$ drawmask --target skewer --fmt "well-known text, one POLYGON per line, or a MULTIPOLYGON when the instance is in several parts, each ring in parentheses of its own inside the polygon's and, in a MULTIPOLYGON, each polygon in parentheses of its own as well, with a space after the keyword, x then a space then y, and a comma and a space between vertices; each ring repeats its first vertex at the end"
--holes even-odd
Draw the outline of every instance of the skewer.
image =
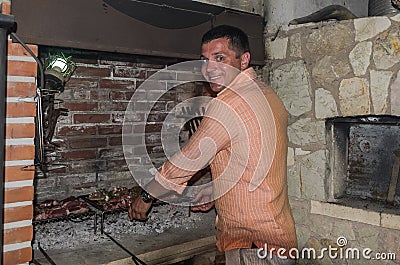
POLYGON ((40 245, 40 242, 38 242, 38 248, 40 251, 45 257, 49 262, 51 265, 56 265, 56 264, 51 258, 44 250, 40 245))
POLYGON ((117 241, 109 234, 107 232, 103 232, 104 234, 105 235, 113 242, 123 250, 129 254, 136 265, 142 264, 140 265, 145 265, 147 264, 136 256, 130 251, 117 241))

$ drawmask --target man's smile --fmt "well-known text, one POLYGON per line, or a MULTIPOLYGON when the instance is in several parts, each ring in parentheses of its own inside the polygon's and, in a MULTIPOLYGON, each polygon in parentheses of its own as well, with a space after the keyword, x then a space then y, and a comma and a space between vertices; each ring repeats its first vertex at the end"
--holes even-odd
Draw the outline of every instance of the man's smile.
POLYGON ((209 80, 212 81, 214 81, 221 78, 223 76, 221 75, 218 75, 214 76, 209 76, 209 80))

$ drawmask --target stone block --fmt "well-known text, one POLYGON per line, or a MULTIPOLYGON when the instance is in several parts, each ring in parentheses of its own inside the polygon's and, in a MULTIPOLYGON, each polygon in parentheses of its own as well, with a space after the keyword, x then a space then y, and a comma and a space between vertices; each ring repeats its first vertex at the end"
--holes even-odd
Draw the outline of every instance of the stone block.
POLYGON ((400 33, 398 28, 391 28, 389 31, 382 33, 379 37, 375 39, 373 46, 373 58, 376 68, 385 70, 390 68, 400 62, 400 33))
POLYGON ((400 230, 400 215, 398 215, 382 213, 381 216, 381 225, 386 228, 400 230))
POLYGON ((357 238, 357 244, 356 246, 360 248, 369 248, 374 251, 378 251, 380 247, 379 244, 379 233, 380 229, 379 228, 364 224, 359 224, 356 230, 355 231, 357 238))
POLYGON ((367 69, 370 64, 370 59, 372 51, 372 42, 361 42, 356 45, 350 53, 349 56, 350 62, 352 66, 353 70, 355 76, 360 76, 365 75, 367 69))
POLYGON ((302 249, 306 244, 310 237, 311 231, 307 226, 301 225, 296 224, 296 233, 298 244, 299 249, 302 249))
POLYGON ((322 55, 334 55, 347 49, 348 49, 354 45, 354 34, 352 28, 347 25, 343 24, 338 24, 330 24, 320 28, 320 29, 312 31, 307 40, 306 45, 307 49, 313 54, 322 55))
POLYGON ((390 27, 391 23, 389 19, 390 18, 385 17, 381 16, 383 17, 372 17, 355 19, 354 21, 355 33, 355 40, 360 42, 374 37, 378 34, 384 31, 390 27))
POLYGON ((323 142, 325 137, 325 125, 324 121, 314 121, 310 118, 305 118, 299 120, 292 124, 288 127, 288 131, 289 141, 294 144, 298 145, 303 146, 310 144, 323 142))
POLYGON ((266 40, 266 55, 268 59, 285 59, 286 57, 287 48, 288 44, 288 38, 277 38, 273 40, 269 39, 266 40))
POLYGON ((344 220, 340 220, 338 219, 333 223, 332 232, 332 236, 334 236, 336 238, 341 237, 345 237, 348 241, 357 239, 354 231, 357 227, 357 225, 352 222, 344 220))
POLYGON ((308 224, 311 228, 312 226, 312 231, 314 235, 318 236, 318 238, 327 238, 334 239, 334 237, 332 237, 332 232, 334 224, 334 222, 331 218, 324 216, 312 214, 309 215, 308 224))
POLYGON ((386 114, 388 105, 389 87, 390 81, 393 74, 391 71, 382 71, 370 70, 370 86, 372 105, 374 110, 374 114, 386 114))
POLYGON ((270 77, 270 81, 272 88, 274 88, 278 95, 282 100, 285 106, 289 113, 295 116, 299 116, 311 110, 311 105, 312 103, 310 95, 310 91, 311 91, 309 79, 309 74, 305 66, 305 61, 297 61, 291 63, 280 66, 272 71, 270 77))
POLYGON ((309 224, 310 201, 298 198, 290 197, 290 203, 293 216, 295 220, 295 224, 297 225, 301 225, 308 226, 309 224))
POLYGON ((288 192, 289 196, 295 197, 297 198, 301 198, 301 185, 299 171, 298 169, 299 165, 293 165, 295 166, 288 167, 287 172, 288 192))
POLYGON ((377 226, 380 226, 380 213, 378 212, 361 209, 354 208, 336 204, 312 200, 311 203, 311 213, 323 215, 342 219, 347 220, 369 224, 377 226))
POLYGON ((349 62, 347 58, 343 59, 342 57, 338 56, 333 56, 327 55, 318 59, 315 64, 312 70, 312 76, 315 82, 319 85, 325 88, 330 88, 336 90, 339 85, 340 80, 346 76, 351 72, 351 68, 349 62))
POLYGON ((392 16, 391 15, 390 19, 397 22, 400 22, 400 14, 396 14, 398 15, 392 16))
POLYGON ((289 55, 290 57, 294 57, 301 58, 302 56, 301 40, 301 36, 300 33, 295 33, 297 34, 294 34, 289 37, 289 55))
POLYGON ((288 149, 287 158, 287 166, 293 166, 295 162, 294 155, 294 149, 289 147, 288 149))
POLYGON ((302 198, 316 200, 325 201, 327 197, 327 193, 325 181, 326 176, 326 155, 324 150, 320 150, 309 155, 303 157, 300 162, 301 188, 302 186, 302 198))
POLYGON ((317 119, 324 119, 332 117, 338 116, 338 113, 337 104, 334 98, 331 93, 331 92, 322 88, 320 88, 316 90, 315 95, 315 114, 317 119))
POLYGON ((302 156, 307 155, 311 153, 311 151, 300 149, 302 148, 296 148, 295 151, 295 156, 302 156))
POLYGON ((325 245, 323 240, 318 240, 317 238, 311 237, 307 242, 304 247, 314 251, 315 256, 313 258, 313 252, 305 252, 304 251, 305 255, 302 259, 306 259, 311 263, 307 263, 307 264, 318 265, 333 265, 333 263, 331 259, 330 259, 328 255, 324 255, 320 258, 317 257, 322 253, 322 248, 327 248, 329 247, 325 245), (306 254, 309 253, 311 254, 306 254))
POLYGON ((394 115, 400 115, 400 70, 397 74, 396 78, 392 85, 391 84, 390 98, 391 114, 394 115))
POLYGON ((370 113, 370 100, 369 85, 367 80, 363 78, 354 77, 349 79, 343 79, 340 84, 339 91, 340 110, 341 110, 343 116, 350 116, 365 115, 370 113))

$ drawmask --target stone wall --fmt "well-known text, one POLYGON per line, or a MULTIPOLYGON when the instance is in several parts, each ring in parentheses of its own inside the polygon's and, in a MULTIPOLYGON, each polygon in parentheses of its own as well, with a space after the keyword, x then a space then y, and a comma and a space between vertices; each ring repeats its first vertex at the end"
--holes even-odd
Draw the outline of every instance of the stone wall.
POLYGON ((278 33, 271 29, 267 32, 266 48, 268 61, 264 71, 264 77, 277 92, 282 99, 290 115, 290 124, 288 130, 290 142, 289 155, 289 176, 298 176, 298 168, 301 164, 303 176, 301 190, 299 178, 291 178, 291 195, 307 199, 327 200, 327 190, 326 183, 320 177, 326 170, 326 160, 325 119, 337 116, 352 116, 374 114, 400 115, 400 91, 399 87, 400 53, 399 17, 376 17, 374 18, 363 18, 352 21, 332 22, 280 29, 278 33))
MULTIPOLYGON (((267 27, 266 32, 266 53, 267 63, 264 69, 264 78, 275 90, 282 99, 290 115, 289 119, 288 181, 293 210, 295 216, 300 247, 307 246, 321 247, 334 242, 338 236, 345 236, 349 242, 348 246, 359 247, 368 247, 375 251, 391 251, 397 253, 397 263, 393 261, 379 263, 375 260, 347 260, 347 264, 400 264, 400 247, 396 242, 400 236, 398 221, 398 215, 391 215, 388 226, 382 226, 384 213, 377 211, 360 212, 347 207, 335 208, 335 204, 327 203, 331 186, 325 124, 325 119, 338 116, 377 115, 400 115, 400 30, 400 15, 392 17, 374 17, 338 22, 325 22, 286 27, 267 27), (376 220, 369 219, 376 214, 376 220)), ((343 260, 325 259, 313 262, 307 264, 345 264, 343 260)), ((302 259, 301 263, 310 262, 302 259)))
MULTIPOLYGON (((400 239, 400 231, 381 227, 374 225, 353 221, 346 218, 339 218, 325 214, 317 214, 313 213, 313 207, 309 200, 302 199, 291 197, 291 203, 292 211, 295 219, 297 236, 300 250, 304 248, 312 248, 316 250, 316 259, 309 259, 307 255, 297 261, 299 265, 341 265, 345 264, 350 265, 378 265, 382 264, 389 265, 400 264, 400 246, 398 243, 400 239), (332 253, 337 253, 338 257, 330 256, 326 252, 321 259, 318 258, 323 248, 329 248, 329 246, 340 249, 337 243, 338 239, 342 239, 345 238, 347 243, 342 249, 356 249, 362 251, 368 248, 372 250, 370 255, 371 259, 363 258, 362 253, 358 259, 349 254, 348 259, 344 253, 341 258, 339 250, 332 253), (387 255, 385 260, 376 260, 380 257, 374 255, 387 255), (396 259, 388 258, 393 252, 396 259)), ((340 209, 336 211, 344 211, 340 209)), ((356 214, 352 214, 354 218, 356 214)))

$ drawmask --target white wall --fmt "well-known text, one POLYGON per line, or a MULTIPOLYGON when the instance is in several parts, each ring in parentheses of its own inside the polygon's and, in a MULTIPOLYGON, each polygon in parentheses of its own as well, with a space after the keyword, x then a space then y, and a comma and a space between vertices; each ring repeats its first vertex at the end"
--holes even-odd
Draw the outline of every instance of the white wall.
POLYGON ((359 17, 366 17, 368 14, 368 0, 192 0, 192 1, 205 3, 228 8, 235 10, 256 14, 261 16, 265 16, 265 19, 268 25, 278 25, 287 24, 290 20, 308 15, 327 6, 335 4, 344 6, 359 17))
POLYGON ((265 17, 267 24, 272 25, 278 25, 285 24, 287 25, 290 20, 308 15, 325 7, 331 5, 336 4, 341 5, 347 8, 357 16, 364 17, 368 15, 368 0, 288 0, 284 1, 280 0, 265 0, 265 17))

